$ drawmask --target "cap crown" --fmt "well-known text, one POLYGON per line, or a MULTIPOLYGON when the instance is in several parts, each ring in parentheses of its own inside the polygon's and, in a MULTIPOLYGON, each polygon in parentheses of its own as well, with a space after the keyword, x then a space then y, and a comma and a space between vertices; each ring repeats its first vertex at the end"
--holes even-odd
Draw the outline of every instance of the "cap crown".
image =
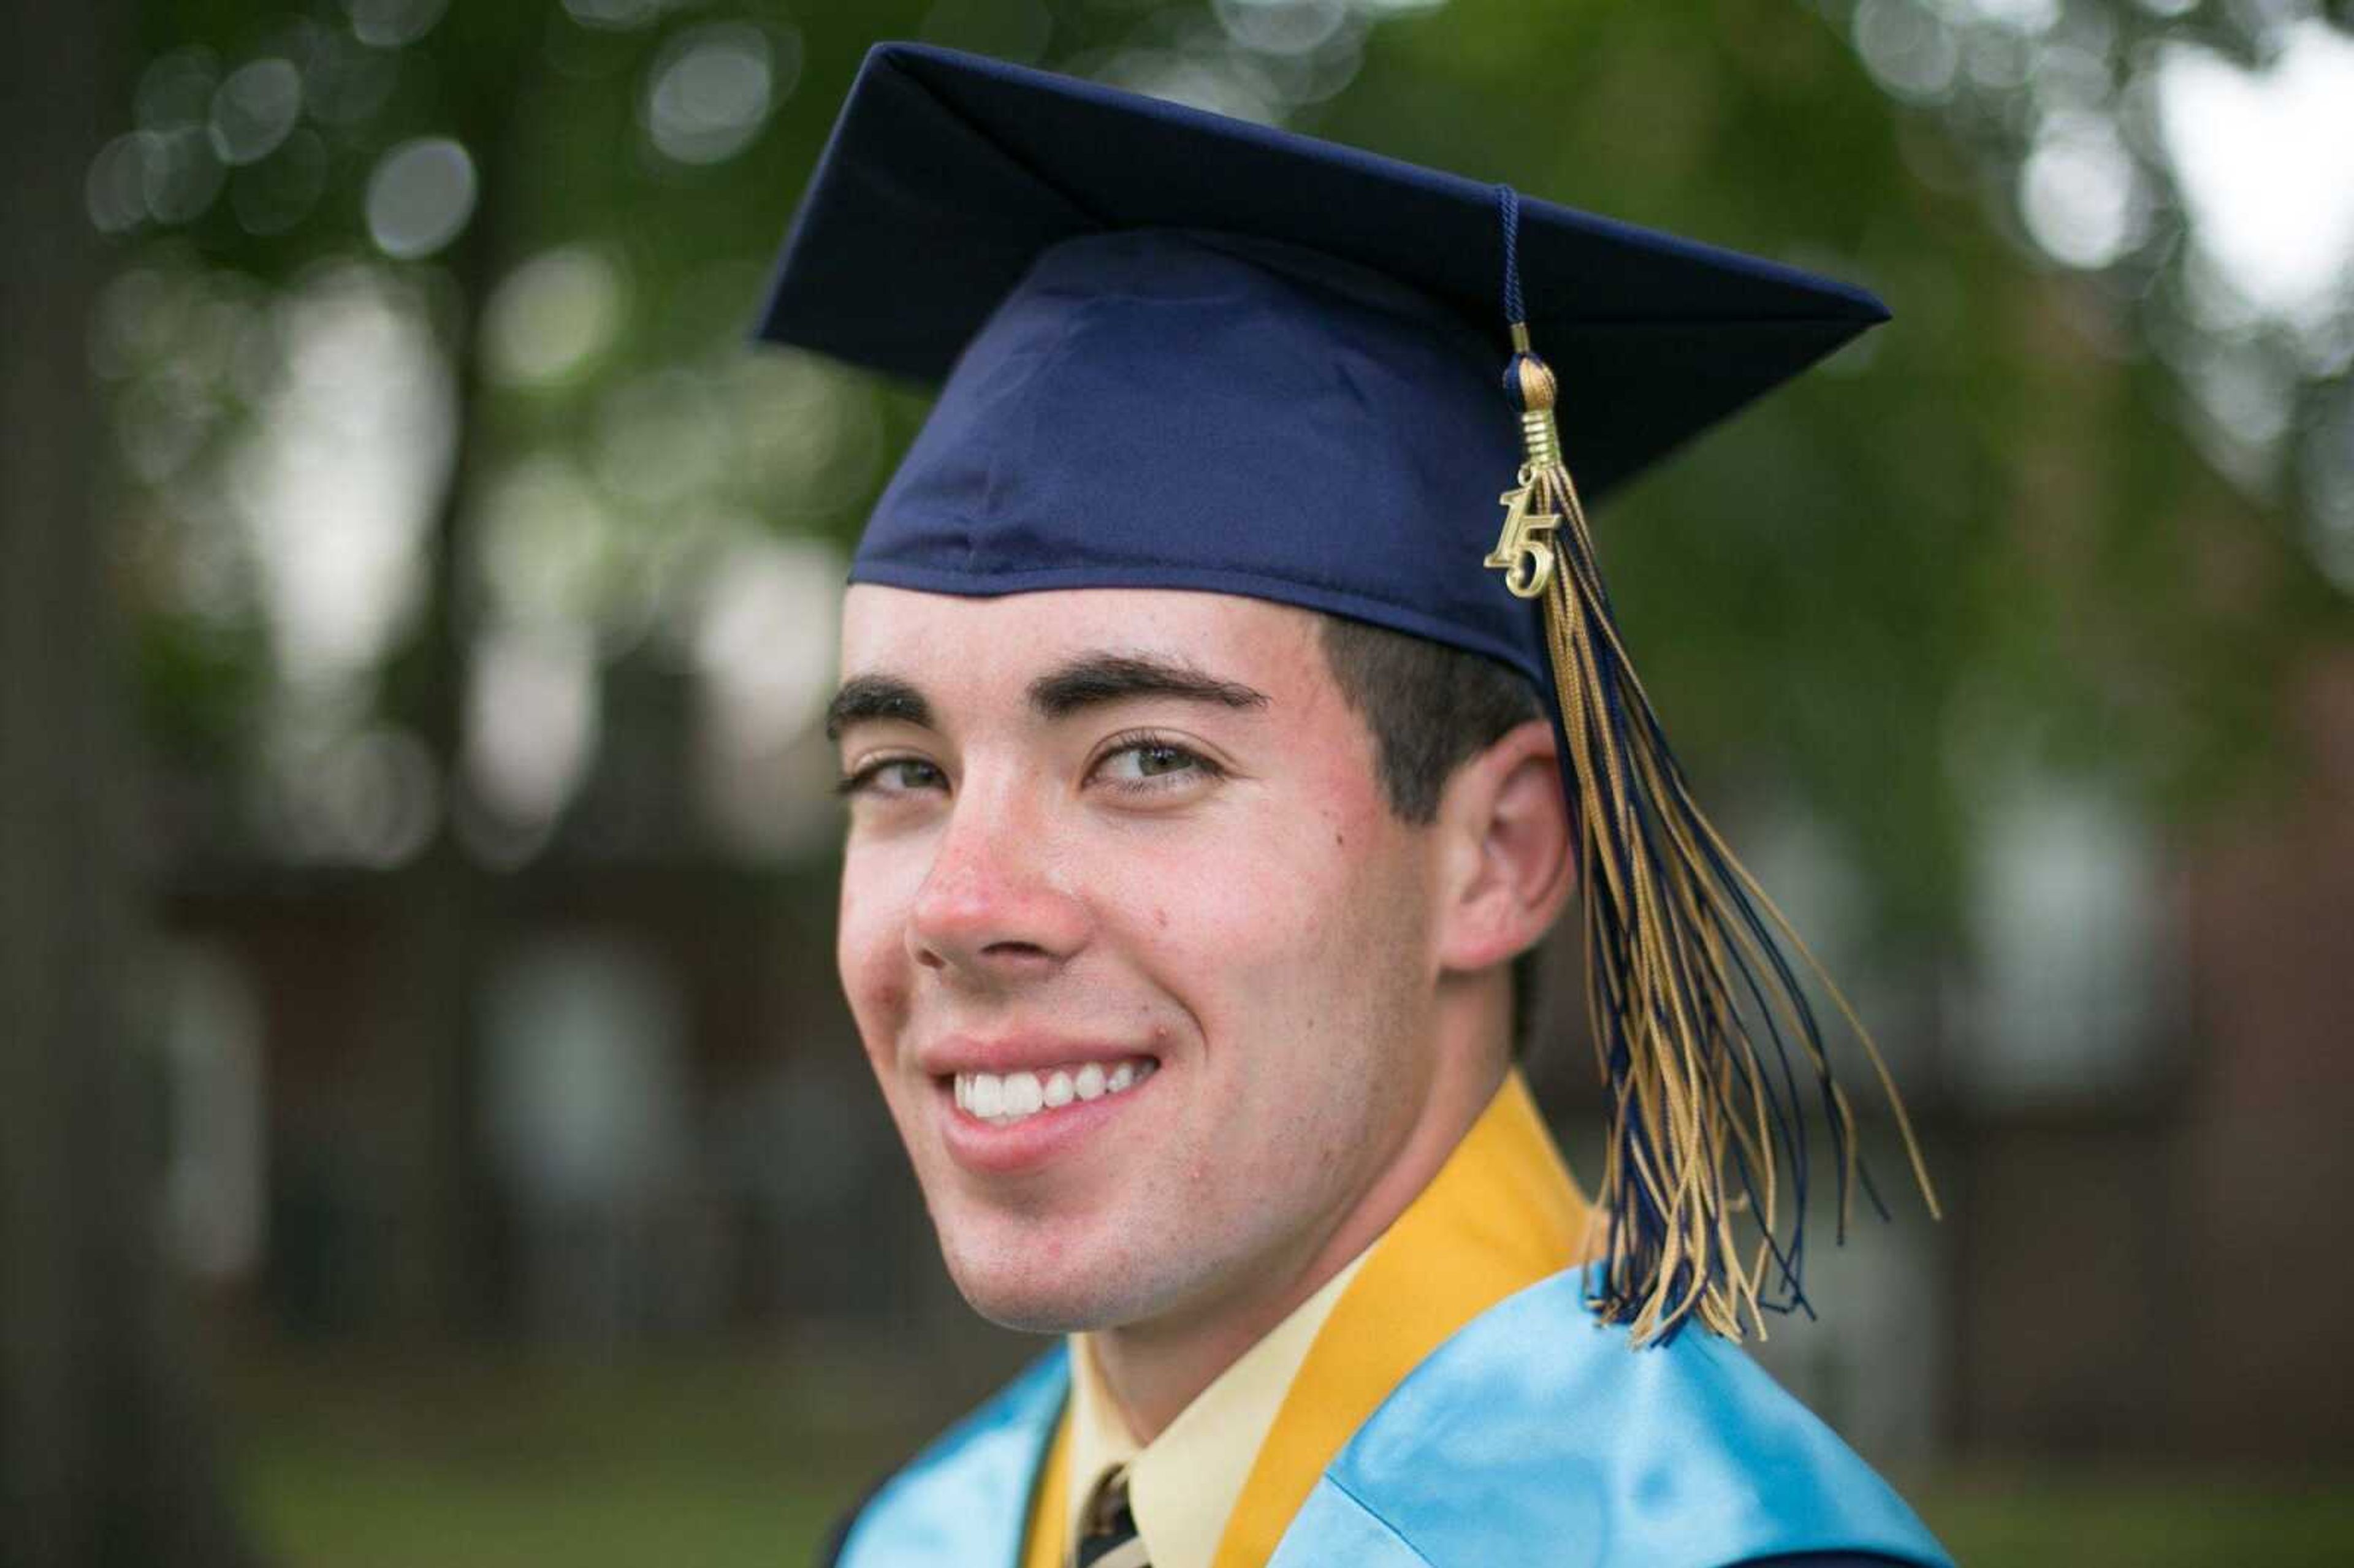
POLYGON ((1150 587, 1235 592, 1346 615, 1488 654, 1545 683, 1538 612, 1476 566, 1495 532, 1490 495, 1519 461, 1512 428, 1494 387, 1495 355, 1459 317, 1405 286, 1334 258, 1271 242, 1151 228, 1079 236, 1047 249, 981 328, 956 366, 925 428, 874 512, 853 567, 852 578, 937 592, 985 595, 1054 588, 1150 587))

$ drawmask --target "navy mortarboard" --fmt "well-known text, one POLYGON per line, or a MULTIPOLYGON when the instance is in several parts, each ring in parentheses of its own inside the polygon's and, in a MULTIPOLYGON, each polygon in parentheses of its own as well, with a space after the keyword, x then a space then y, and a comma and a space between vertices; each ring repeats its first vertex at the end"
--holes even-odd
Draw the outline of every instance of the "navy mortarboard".
MULTIPOLYGON (((1690 1316, 1736 1338, 1761 1307, 1799 1304, 1808 1132, 1793 1054, 1829 1118, 1844 1219, 1858 1169, 1851 1114, 1813 1010, 1777 936, 1812 961, 1696 806, 1618 636, 1583 505, 1889 315, 1865 290, 1370 154, 1084 82, 933 48, 887 44, 869 55, 790 234, 759 334, 942 387, 936 408, 867 525, 851 578, 958 596, 1108 586, 1221 590, 1350 616, 1502 660, 1551 696, 1580 833, 1591 1024, 1617 1110, 1599 1196, 1610 1227, 1602 1308, 1648 1340, 1690 1316), (1735 1242, 1744 1208, 1759 1234, 1735 1242)), ((1854 1031, 1903 1127, 1902 1106, 1861 1027, 1854 1031)))

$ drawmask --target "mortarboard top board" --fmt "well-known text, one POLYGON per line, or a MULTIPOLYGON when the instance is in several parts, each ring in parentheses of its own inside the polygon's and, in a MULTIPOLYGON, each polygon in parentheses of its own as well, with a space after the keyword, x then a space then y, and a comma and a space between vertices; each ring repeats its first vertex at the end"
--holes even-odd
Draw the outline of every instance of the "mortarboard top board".
POLYGON ((1352 617, 1503 660, 1546 694, 1579 830, 1590 1021, 1615 1109, 1599 1198, 1610 1232, 1601 1308, 1648 1341, 1693 1318, 1736 1337, 1762 1307, 1799 1307, 1808 1145, 1794 1051, 1832 1128, 1843 1224, 1857 1165, 1852 1121, 1805 991, 1781 948, 1790 931, 1696 808, 1616 631, 1582 504, 1888 315, 1864 290, 1357 150, 1030 69, 919 45, 882 44, 866 57, 792 227, 758 335, 943 387, 928 422, 867 522, 851 579, 967 596, 1078 587, 1157 587, 1234 592, 1352 617), (1732 1220, 1744 1211, 1759 1233, 1753 1259, 1734 1245, 1732 1220))
MULTIPOLYGON (((1097 84, 935 47, 885 42, 866 56, 790 236, 758 335, 921 382, 938 382, 1043 251, 1078 234, 1149 228, 1244 234, 1317 250, 1410 284, 1502 343, 1496 186, 1452 174, 1097 84)), ((1562 436, 1583 493, 1595 499, 1674 447, 1890 316, 1868 291, 1775 263, 1539 200, 1522 199, 1518 243, 1531 336, 1572 393, 1562 436)))

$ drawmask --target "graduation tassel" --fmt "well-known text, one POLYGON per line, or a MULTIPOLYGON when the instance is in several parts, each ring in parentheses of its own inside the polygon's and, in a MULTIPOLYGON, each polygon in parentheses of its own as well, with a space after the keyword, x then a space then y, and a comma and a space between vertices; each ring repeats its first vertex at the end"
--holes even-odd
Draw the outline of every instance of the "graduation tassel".
POLYGON ((1939 1206, 1903 1103, 1875 1044, 1842 993, 1697 807, 1618 636, 1588 524, 1559 447, 1554 375, 1532 350, 1517 277, 1517 195, 1502 186, 1506 303, 1513 350, 1504 386, 1521 416, 1525 451, 1495 549, 1486 558, 1517 597, 1541 599, 1577 818, 1589 1021, 1614 1118, 1596 1202, 1608 1235, 1597 1309, 1606 1320, 1628 1323, 1637 1345, 1670 1336, 1690 1319, 1733 1340, 1765 1331, 1763 1310, 1808 1309, 1801 1279, 1809 1149, 1806 1098, 1818 1100, 1830 1132, 1842 1241, 1858 1184, 1879 1203, 1859 1155, 1853 1110, 1834 1073, 1815 1012, 1779 944, 1787 939, 1853 1029, 1892 1109, 1931 1215, 1939 1206), (1739 1222, 1755 1224, 1755 1245, 1744 1252, 1739 1222), (1802 1095, 1794 1051, 1813 1092, 1802 1095))

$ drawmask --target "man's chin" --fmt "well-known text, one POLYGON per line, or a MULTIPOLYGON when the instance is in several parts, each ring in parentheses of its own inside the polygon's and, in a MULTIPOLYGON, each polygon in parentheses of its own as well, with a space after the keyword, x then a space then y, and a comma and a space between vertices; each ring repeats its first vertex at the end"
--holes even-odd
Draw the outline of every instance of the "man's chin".
POLYGON ((1055 1334, 1097 1330, 1150 1316, 1151 1303, 1140 1301, 1119 1260, 1106 1260, 1092 1266, 1066 1256, 1046 1264, 1030 1254, 1034 1249, 1020 1247, 985 1257, 944 1254, 952 1280, 973 1310, 991 1323, 1016 1331, 1055 1334))
POLYGON ((1090 1331, 1108 1326, 1099 1316, 1065 1302, 1020 1300, 1004 1302, 967 1293, 966 1299, 981 1318, 996 1326, 1018 1332, 1053 1336, 1090 1331))
POLYGON ((1083 1280, 1055 1280, 1029 1277, 1010 1278, 988 1269, 958 1268, 952 1264, 949 1271, 960 1293, 977 1314, 998 1327, 1023 1332, 1055 1335, 1096 1330, 1128 1319, 1121 1304, 1083 1280))

